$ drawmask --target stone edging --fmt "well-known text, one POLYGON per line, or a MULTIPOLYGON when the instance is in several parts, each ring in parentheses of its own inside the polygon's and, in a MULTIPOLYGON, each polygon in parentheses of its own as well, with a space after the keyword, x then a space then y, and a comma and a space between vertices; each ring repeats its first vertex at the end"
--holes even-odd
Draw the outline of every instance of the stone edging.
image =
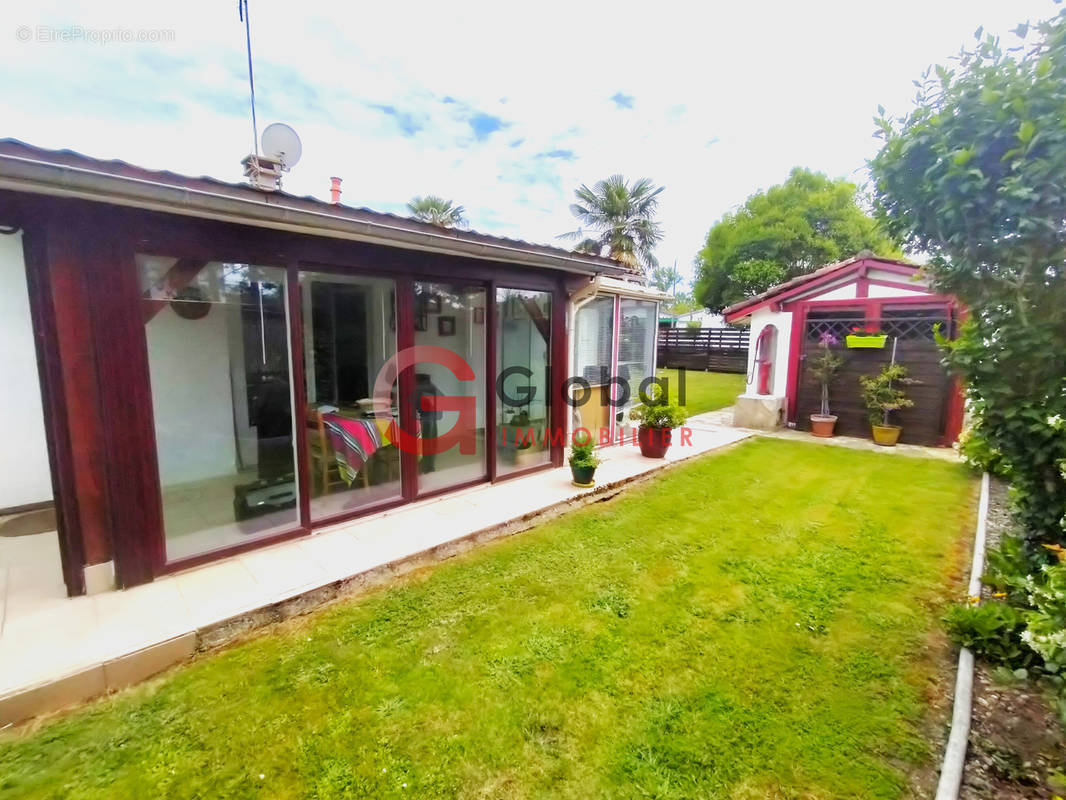
MULTIPOLYGON (((974 656, 968 648, 960 649, 950 735, 946 746, 935 800, 957 800, 961 785, 970 729, 973 696, 974 656)), ((980 497, 972 566, 967 598, 981 598, 981 578, 984 562, 990 487, 990 478, 987 472, 982 476, 980 497)))

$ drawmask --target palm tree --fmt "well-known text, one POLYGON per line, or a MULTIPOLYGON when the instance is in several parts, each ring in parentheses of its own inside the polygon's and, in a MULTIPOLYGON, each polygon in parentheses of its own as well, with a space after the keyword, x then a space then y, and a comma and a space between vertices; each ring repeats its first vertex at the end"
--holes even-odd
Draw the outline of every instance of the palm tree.
POLYGON ((461 228, 467 227, 467 222, 463 215, 465 211, 464 207, 460 205, 453 205, 452 201, 432 195, 414 197, 407 205, 408 212, 416 219, 420 221, 446 228, 454 227, 461 228))
POLYGON ((596 183, 592 189, 583 184, 574 192, 578 202, 570 206, 571 211, 582 224, 582 229, 565 234, 559 238, 580 239, 587 236, 585 227, 596 233, 594 238, 584 238, 574 249, 580 252, 601 254, 605 248, 609 257, 623 263, 634 271, 658 267, 658 262, 654 255, 654 247, 662 238, 661 226, 654 218, 663 187, 657 187, 647 178, 638 179, 629 185, 622 175, 615 175, 596 183))

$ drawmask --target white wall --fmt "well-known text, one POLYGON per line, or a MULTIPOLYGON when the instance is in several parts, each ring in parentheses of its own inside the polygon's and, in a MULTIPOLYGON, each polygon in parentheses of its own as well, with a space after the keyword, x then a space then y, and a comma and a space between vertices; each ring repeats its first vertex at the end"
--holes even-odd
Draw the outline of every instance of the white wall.
MULTIPOLYGON (((233 395, 230 379, 230 346, 225 304, 212 303, 210 311, 203 319, 189 320, 179 317, 168 304, 148 323, 146 331, 161 482, 166 486, 234 473, 237 461, 235 437, 233 395)), ((240 350, 234 357, 240 359, 240 350)))
POLYGON ((51 501, 52 491, 38 371, 22 248, 22 233, 0 236, 0 334, 3 343, 0 352, 0 426, 4 445, 0 450, 0 509, 51 501))
POLYGON ((705 310, 700 311, 694 311, 679 315, 674 321, 673 326, 676 328, 687 328, 690 322, 694 321, 699 322, 701 328, 717 328, 728 327, 722 315, 717 313, 712 312, 705 310))
POLYGON ((872 284, 868 288, 868 297, 885 298, 927 295, 928 292, 919 288, 912 290, 872 284))
POLYGON ((754 366, 758 337, 765 326, 772 324, 777 327, 777 336, 771 392, 773 396, 783 397, 786 393, 789 352, 793 314, 789 312, 775 312, 765 308, 753 312, 751 323, 747 373, 750 378, 745 390, 745 394, 755 394, 758 386, 758 374, 754 366))
POLYGON ((857 290, 855 282, 850 282, 843 285, 832 288, 816 295, 808 296, 804 296, 802 300, 815 301, 849 299, 853 299, 857 297, 857 290))

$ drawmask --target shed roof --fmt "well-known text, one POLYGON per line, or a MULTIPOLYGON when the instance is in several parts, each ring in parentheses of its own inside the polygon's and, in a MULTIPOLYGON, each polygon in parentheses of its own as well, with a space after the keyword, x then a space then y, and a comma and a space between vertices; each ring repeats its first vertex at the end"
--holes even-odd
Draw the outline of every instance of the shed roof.
POLYGON ((119 160, 99 160, 71 150, 44 149, 13 139, 0 139, 0 189, 83 199, 312 234, 374 242, 405 248, 448 253, 581 273, 636 277, 629 269, 612 259, 569 251, 562 248, 468 230, 446 229, 398 215, 327 202, 310 196, 297 196, 282 191, 266 192, 243 183, 231 183, 207 176, 194 177, 144 168, 119 160))
POLYGON ((813 272, 798 276, 751 297, 726 307, 722 312, 727 321, 733 321, 749 315, 759 308, 771 303, 835 280, 853 271, 857 280, 861 268, 875 268, 880 265, 889 267, 897 270, 902 268, 912 274, 918 273, 921 267, 908 261, 864 255, 857 255, 850 258, 821 267, 813 272))

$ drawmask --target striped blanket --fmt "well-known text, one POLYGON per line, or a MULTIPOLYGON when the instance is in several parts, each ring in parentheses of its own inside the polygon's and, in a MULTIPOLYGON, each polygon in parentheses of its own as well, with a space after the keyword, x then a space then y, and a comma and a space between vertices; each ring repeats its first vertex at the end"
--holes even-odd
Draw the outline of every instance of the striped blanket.
POLYGON ((366 462, 382 445, 382 439, 377 425, 374 420, 350 419, 334 414, 323 414, 323 422, 338 464, 341 477, 350 487, 354 482, 360 470, 366 462))

